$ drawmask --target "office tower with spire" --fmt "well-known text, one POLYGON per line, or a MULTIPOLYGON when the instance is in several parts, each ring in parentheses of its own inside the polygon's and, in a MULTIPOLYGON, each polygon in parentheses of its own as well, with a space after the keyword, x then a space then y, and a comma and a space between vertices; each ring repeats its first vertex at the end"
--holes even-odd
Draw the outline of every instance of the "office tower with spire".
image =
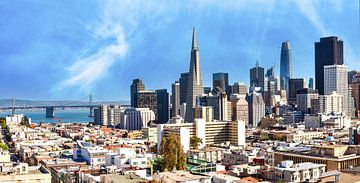
POLYGON ((281 90, 288 90, 288 82, 289 80, 292 76, 292 59, 291 55, 290 42, 286 41, 284 43, 283 41, 281 48, 280 67, 280 82, 281 90))
POLYGON ((145 90, 145 86, 142 81, 141 79, 137 78, 138 79, 134 79, 130 87, 130 93, 131 103, 131 107, 139 107, 137 106, 138 102, 138 93, 139 91, 143 91, 145 90))
POLYGON ((194 109, 196 106, 198 102, 197 101, 200 95, 202 95, 204 90, 203 87, 203 80, 200 67, 199 49, 198 48, 196 34, 195 28, 194 27, 193 32, 191 54, 189 72, 188 88, 187 93, 186 108, 185 121, 189 122, 193 122, 194 120, 194 109))
POLYGON ((259 66, 259 62, 257 60, 255 67, 250 69, 250 88, 259 87, 261 88, 261 92, 265 91, 264 90, 264 68, 259 66))
POLYGON ((324 76, 324 66, 333 65, 342 65, 343 63, 343 41, 339 40, 338 37, 332 36, 333 37, 328 37, 320 38, 320 42, 315 42, 315 86, 319 93, 319 95, 323 95, 325 94, 324 83, 325 83, 324 76))

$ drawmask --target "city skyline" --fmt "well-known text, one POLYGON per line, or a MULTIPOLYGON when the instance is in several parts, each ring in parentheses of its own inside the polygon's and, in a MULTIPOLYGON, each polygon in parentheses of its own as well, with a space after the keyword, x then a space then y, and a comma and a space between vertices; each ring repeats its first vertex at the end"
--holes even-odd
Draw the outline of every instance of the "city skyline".
POLYGON ((325 36, 337 36, 344 41, 344 64, 348 66, 348 70, 359 69, 358 63, 360 55, 356 51, 360 43, 359 30, 358 25, 345 22, 358 22, 358 2, 342 3, 345 1, 295 1, 291 3, 285 3, 278 1, 267 1, 268 3, 242 1, 235 3, 216 4, 215 2, 195 2, 199 8, 195 10, 178 2, 165 3, 156 9, 152 3, 109 2, 84 5, 84 2, 77 2, 73 5, 81 11, 68 10, 66 4, 28 3, 24 5, 17 5, 9 3, 1 3, 7 10, 1 11, 5 18, 0 21, 5 27, 4 34, 0 35, 2 71, 0 75, 0 82, 3 86, 0 98, 46 99, 53 100, 69 99, 80 100, 91 94, 107 100, 130 101, 129 86, 134 78, 141 78, 148 89, 171 88, 171 84, 180 77, 180 73, 187 72, 188 68, 192 27, 196 27, 199 43, 202 73, 204 80, 204 86, 211 86, 213 73, 220 72, 229 73, 229 83, 243 82, 249 85, 249 69, 255 66, 256 60, 266 69, 275 64, 279 76, 281 43, 287 40, 291 42, 292 54, 293 76, 308 79, 314 76, 314 42, 325 36), (11 11, 26 6, 30 8, 15 14, 11 11), (87 14, 93 10, 95 18, 90 19, 87 14), (146 19, 140 17, 152 14, 155 10, 156 13, 146 19), (140 9, 145 9, 140 13, 128 13, 140 9), (120 13, 116 9, 128 10, 120 13), (307 30, 297 31, 306 26, 307 30), (40 15, 47 12, 46 18, 40 15), (209 23, 209 16, 214 22, 209 23), (266 16, 265 22, 261 16, 266 16), (279 15, 286 17, 282 20, 279 15), (333 18, 337 24, 331 22, 333 18), (254 10, 251 5, 257 6, 254 10), (36 9, 43 6, 42 10, 36 9), (33 18, 27 18, 31 14, 33 18))

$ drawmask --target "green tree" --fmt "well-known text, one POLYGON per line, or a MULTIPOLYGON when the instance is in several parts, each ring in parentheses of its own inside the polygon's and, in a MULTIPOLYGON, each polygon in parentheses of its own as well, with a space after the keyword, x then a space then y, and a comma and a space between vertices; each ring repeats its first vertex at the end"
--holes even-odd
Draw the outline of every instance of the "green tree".
POLYGON ((201 144, 202 143, 202 139, 197 137, 198 136, 194 136, 190 138, 190 147, 193 149, 197 149, 200 143, 201 144))
POLYGON ((6 129, 7 125, 6 124, 6 119, 4 118, 0 118, 1 127, 2 129, 6 129))
POLYGON ((27 116, 24 116, 20 123, 20 125, 27 126, 31 125, 29 124, 29 120, 27 116))
POLYGON ((176 168, 178 170, 184 170, 186 167, 186 156, 184 152, 183 148, 180 142, 180 138, 174 134, 170 134, 167 136, 162 138, 160 153, 162 155, 163 159, 163 166, 161 166, 163 171, 171 171, 176 168))
POLYGON ((0 148, 4 150, 9 150, 8 146, 5 144, 1 142, 0 143, 0 148))

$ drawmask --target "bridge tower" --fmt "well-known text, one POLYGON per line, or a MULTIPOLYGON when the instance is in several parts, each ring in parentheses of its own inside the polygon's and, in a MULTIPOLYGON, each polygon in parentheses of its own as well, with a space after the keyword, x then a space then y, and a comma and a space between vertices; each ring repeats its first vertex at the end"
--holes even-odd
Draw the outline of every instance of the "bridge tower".
POLYGON ((12 98, 12 113, 14 116, 15 112, 15 100, 16 99, 12 98))
POLYGON ((89 98, 89 105, 90 109, 89 113, 89 117, 94 117, 94 112, 92 104, 93 102, 93 97, 90 93, 89 98))
POLYGON ((48 106, 50 107, 46 107, 46 118, 54 118, 55 116, 54 107, 52 106, 48 106))

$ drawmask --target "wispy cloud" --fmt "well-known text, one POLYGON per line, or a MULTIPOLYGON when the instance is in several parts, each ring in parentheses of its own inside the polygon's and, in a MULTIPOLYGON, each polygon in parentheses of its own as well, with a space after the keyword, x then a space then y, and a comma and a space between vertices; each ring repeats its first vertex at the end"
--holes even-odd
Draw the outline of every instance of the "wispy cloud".
POLYGON ((119 25, 114 25, 110 24, 106 20, 94 27, 95 32, 94 33, 95 37, 100 40, 103 39, 114 39, 113 43, 110 43, 100 48, 95 52, 85 57, 75 60, 72 65, 66 68, 68 76, 57 85, 55 89, 60 91, 69 87, 79 87, 83 91, 89 91, 96 81, 102 78, 107 73, 110 68, 115 62, 123 57, 127 52, 128 46, 125 40, 125 36, 122 27, 119 25))

